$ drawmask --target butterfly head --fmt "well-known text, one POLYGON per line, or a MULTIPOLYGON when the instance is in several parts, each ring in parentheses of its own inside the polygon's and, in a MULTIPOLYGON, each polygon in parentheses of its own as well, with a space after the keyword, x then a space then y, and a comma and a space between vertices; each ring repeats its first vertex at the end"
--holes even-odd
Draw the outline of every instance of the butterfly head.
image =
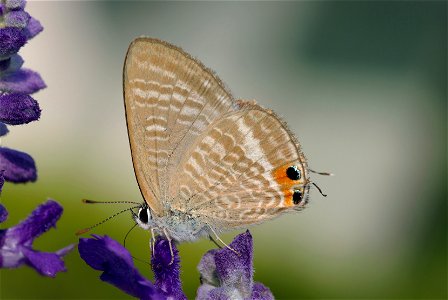
POLYGON ((137 214, 134 214, 134 219, 139 226, 146 230, 149 230, 152 226, 153 221, 152 217, 151 210, 148 205, 145 203, 140 206, 140 207, 137 214))

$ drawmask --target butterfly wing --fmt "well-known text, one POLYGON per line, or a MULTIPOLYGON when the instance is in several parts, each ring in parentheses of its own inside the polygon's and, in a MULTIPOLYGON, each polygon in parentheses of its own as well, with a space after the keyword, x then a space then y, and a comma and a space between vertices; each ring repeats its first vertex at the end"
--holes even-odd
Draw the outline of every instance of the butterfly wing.
POLYGON ((183 155, 200 134, 214 121, 236 108, 231 96, 222 83, 213 73, 192 57, 178 48, 163 41, 149 38, 136 38, 129 47, 124 66, 123 77, 123 89, 128 131, 135 173, 142 194, 148 204, 157 216, 162 216, 166 208, 162 205, 162 201, 168 197, 169 183, 169 177, 175 174, 183 155))
POLYGON ((273 218, 286 211, 303 209, 307 201, 309 183, 306 160, 295 137, 281 120, 272 112, 252 103, 240 103, 240 109, 225 116, 210 126, 198 139, 180 165, 180 172, 177 178, 178 188, 175 192, 177 209, 187 212, 218 229, 225 228, 239 227, 273 218))

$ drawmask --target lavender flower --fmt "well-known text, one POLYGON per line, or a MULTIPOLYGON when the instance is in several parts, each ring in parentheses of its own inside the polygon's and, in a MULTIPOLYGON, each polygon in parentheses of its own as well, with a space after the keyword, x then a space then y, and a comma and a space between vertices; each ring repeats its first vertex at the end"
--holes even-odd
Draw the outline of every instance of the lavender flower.
MULTIPOLYGON (((55 277, 57 272, 65 271, 65 267, 61 257, 73 249, 74 244, 52 253, 48 252, 42 252, 32 249, 33 240, 54 226, 62 214, 63 208, 58 203, 52 200, 48 201, 37 207, 28 218, 17 225, 7 229, 0 229, 0 268, 15 268, 26 263, 44 276, 55 277)), ((0 204, 0 222, 3 222, 7 216, 7 210, 0 204)))
POLYGON ((33 158, 26 153, 4 147, 0 147, 0 170, 4 170, 4 177, 6 181, 17 183, 22 183, 36 181, 37 177, 37 172, 35 164, 33 158))
MULTIPOLYGON (((151 260, 152 269, 155 275, 155 283, 153 284, 139 273, 133 264, 131 256, 127 250, 117 242, 106 236, 102 237, 94 235, 93 238, 81 238, 78 247, 81 256, 92 268, 103 271, 100 278, 122 290, 132 296, 142 299, 187 299, 181 288, 179 258, 177 247, 173 244, 174 258, 172 264, 170 250, 168 241, 160 236, 156 238, 154 255, 151 260)), ((211 250, 205 254, 198 267, 201 274, 201 285, 198 290, 197 299, 238 299, 267 300, 274 299, 269 289, 262 284, 253 282, 253 274, 252 259, 253 255, 252 238, 248 230, 247 232, 237 236, 230 246, 241 255, 236 254, 229 249, 211 250)))
POLYGON ((0 107, 3 107, 0 111, 0 121, 10 125, 14 125, 25 124, 39 119, 41 111, 37 102, 37 101, 28 95, 24 94, 9 94, 7 95, 0 96, 0 107))
POLYGON ((259 283, 253 283, 253 267, 252 263, 253 257, 253 246, 252 237, 249 231, 237 236, 229 246, 240 254, 239 255, 227 248, 211 250, 204 255, 198 267, 201 277, 201 285, 198 290, 197 295, 197 300, 209 299, 275 299, 268 288, 259 283))
POLYGON ((36 92, 43 88, 47 87, 46 86, 39 74, 36 72, 23 68, 13 73, 6 74, 0 78, 0 90, 10 93, 14 93, 31 94, 36 92))
POLYGON ((11 27, 0 28, 0 59, 6 59, 18 52, 21 47, 27 42, 27 38, 23 28, 11 27))

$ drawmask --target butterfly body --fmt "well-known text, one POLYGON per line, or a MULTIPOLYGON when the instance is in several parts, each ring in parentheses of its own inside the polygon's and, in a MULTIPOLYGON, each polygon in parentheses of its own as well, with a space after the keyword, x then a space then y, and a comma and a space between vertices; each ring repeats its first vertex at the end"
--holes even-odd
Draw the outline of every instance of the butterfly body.
POLYGON ((135 174, 148 211, 149 218, 135 218, 141 227, 165 234, 178 241, 193 241, 214 231, 221 232, 263 222, 287 212, 301 210, 307 205, 310 182, 306 160, 298 141, 276 114, 258 105, 253 101, 235 100, 216 75, 202 64, 180 49, 163 41, 149 38, 138 38, 130 45, 125 61, 123 74, 124 96, 129 137, 135 174))
POLYGON ((200 221, 200 219, 188 214, 176 211, 169 211, 165 215, 160 217, 154 216, 150 218, 147 222, 144 222, 136 216, 135 220, 142 229, 149 230, 153 229, 158 234, 165 234, 164 230, 169 233, 171 239, 181 242, 192 242, 200 238, 210 234, 210 230, 206 223, 200 221))

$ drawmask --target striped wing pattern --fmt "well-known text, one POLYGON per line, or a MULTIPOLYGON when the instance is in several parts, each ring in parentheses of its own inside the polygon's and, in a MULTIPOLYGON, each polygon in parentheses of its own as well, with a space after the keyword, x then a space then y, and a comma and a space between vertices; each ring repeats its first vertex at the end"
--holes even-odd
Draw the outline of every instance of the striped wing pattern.
POLYGON ((179 205, 177 209, 185 211, 219 227, 238 227, 253 223, 258 223, 277 216, 282 212, 292 208, 301 209, 305 202, 298 206, 293 204, 292 199, 293 188, 304 190, 306 183, 306 176, 298 180, 290 180, 283 171, 279 177, 276 170, 283 170, 286 166, 297 165, 302 170, 306 170, 305 161, 294 138, 275 114, 256 105, 249 105, 239 111, 229 114, 221 119, 206 131, 192 148, 182 164, 180 169, 182 175, 178 181, 178 191, 175 204, 179 205))
POLYGON ((177 47, 158 40, 147 38, 138 38, 130 45, 124 67, 124 93, 127 122, 135 172, 144 198, 153 211, 160 216, 166 215, 170 209, 186 213, 218 228, 223 227, 238 227, 272 218, 284 211, 303 208, 305 201, 298 205, 292 203, 292 194, 296 188, 306 196, 308 184, 306 162, 297 141, 284 124, 274 113, 250 102, 239 101, 235 102, 220 80, 208 69, 177 47), (303 176, 298 180, 291 180, 286 177, 285 169, 290 166, 297 166, 303 176))

